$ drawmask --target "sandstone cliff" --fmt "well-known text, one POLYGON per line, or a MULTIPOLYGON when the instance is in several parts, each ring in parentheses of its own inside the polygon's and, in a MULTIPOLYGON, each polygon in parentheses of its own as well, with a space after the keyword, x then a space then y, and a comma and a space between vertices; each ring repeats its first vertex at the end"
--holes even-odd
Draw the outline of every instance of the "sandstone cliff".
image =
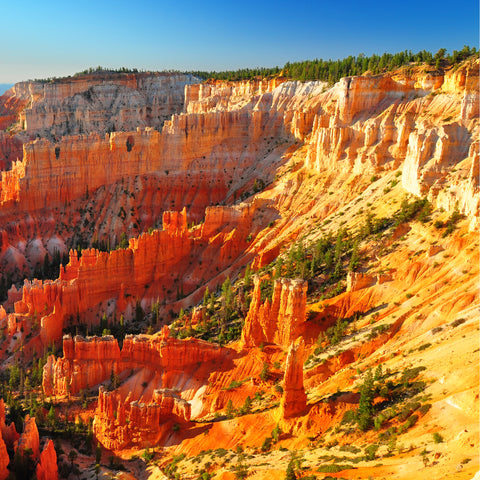
MULTIPOLYGON (((45 244, 57 235, 67 242, 98 239, 115 245, 123 231, 135 236, 155 225, 164 210, 187 208, 190 222, 203 220, 205 206, 236 199, 251 187, 261 169, 263 182, 272 180, 278 167, 293 153, 309 168, 323 174, 355 175, 357 186, 379 172, 387 172, 402 166, 402 183, 406 191, 427 196, 434 204, 451 212, 456 208, 470 218, 472 230, 478 223, 479 200, 478 171, 478 120, 476 116, 478 67, 468 64, 456 70, 433 76, 416 71, 344 79, 332 88, 321 82, 258 81, 224 84, 186 85, 185 113, 173 115, 160 132, 145 127, 138 112, 132 116, 132 128, 141 125, 140 131, 118 132, 105 136, 100 129, 92 129, 90 135, 76 135, 59 138, 55 144, 43 139, 25 143, 23 156, 19 156, 19 137, 7 146, 0 185, 3 254, 1 260, 18 279, 33 271, 34 263, 25 250, 25 244, 40 237, 45 244), (18 209, 30 211, 26 219, 18 220, 18 209), (73 230, 74 223, 82 226, 73 230)), ((18 97, 38 102, 46 85, 34 87, 18 86, 18 97)), ((58 89, 77 89, 79 80, 59 82, 58 89)), ((67 93, 47 95, 44 101, 53 103, 67 93)), ((287 198, 280 194, 276 201, 284 204, 287 198)))
POLYGON ((191 369, 198 370, 198 366, 202 364, 208 375, 208 366, 228 353, 217 345, 198 340, 179 340, 168 337, 168 333, 164 332, 161 336, 140 335, 136 336, 128 335, 124 340, 122 349, 120 351, 117 340, 110 336, 85 338, 77 336, 73 339, 67 336, 63 340, 63 346, 64 356, 55 359, 53 355, 49 357, 43 372, 43 387, 45 395, 65 395, 69 393, 76 396, 82 389, 94 386, 110 378, 112 373, 120 374, 124 371, 140 368, 148 368, 154 371, 162 372, 163 378, 163 387, 172 388, 175 374, 180 372, 189 373, 191 369))
POLYGON ((64 326, 75 324, 79 315, 83 323, 96 325, 110 301, 110 311, 124 312, 127 318, 131 317, 137 300, 147 307, 160 298, 165 303, 176 300, 180 289, 186 295, 196 291, 202 283, 217 277, 218 273, 232 264, 236 259, 244 258, 243 262, 247 261, 248 236, 257 232, 264 226, 265 220, 253 222, 253 216, 260 211, 268 211, 268 204, 256 202, 250 205, 240 205, 232 207, 208 207, 206 220, 200 231, 187 231, 186 226, 186 212, 180 213, 165 212, 163 222, 164 230, 151 232, 130 240, 129 247, 107 253, 91 249, 83 250, 80 259, 75 251, 71 251, 69 264, 61 268, 59 279, 55 281, 26 281, 20 299, 14 303, 15 312, 8 315, 9 334, 27 335, 31 328, 32 318, 40 323, 40 335, 44 345, 61 339, 64 326), (200 263, 192 264, 193 256, 205 262, 207 268, 200 263), (219 218, 223 221, 220 232, 219 218), (216 256, 215 264, 210 262, 216 256))
POLYGON ((3 112, 0 110, 0 118, 4 116, 10 120, 13 112, 18 114, 17 119, 29 134, 58 139, 67 135, 98 133, 102 134, 112 131, 125 131, 134 130, 138 126, 160 128, 165 120, 183 109, 185 85, 200 81, 191 75, 147 73, 119 74, 96 74, 71 77, 50 82, 22 82, 14 86, 3 112), (28 102, 27 108, 19 113, 17 104, 24 104, 28 102))

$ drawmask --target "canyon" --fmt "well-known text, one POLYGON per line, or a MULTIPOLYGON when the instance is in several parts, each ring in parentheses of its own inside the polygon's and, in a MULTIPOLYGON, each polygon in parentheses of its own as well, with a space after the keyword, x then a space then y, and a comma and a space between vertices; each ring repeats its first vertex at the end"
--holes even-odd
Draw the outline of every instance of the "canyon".
MULTIPOLYGON (((420 468, 430 478, 472 478, 478 470, 478 229, 480 225, 478 58, 444 70, 415 65, 378 75, 347 77, 332 85, 322 81, 298 82, 283 78, 204 82, 190 74, 91 74, 45 82, 21 82, 0 98, 0 273, 6 295, 0 310, 0 354, 5 368, 21 364, 27 373, 45 353, 38 393, 54 406, 59 419, 87 428, 101 454, 99 463, 93 453, 62 440, 65 450, 74 450, 80 464, 93 475, 96 462, 104 476, 115 469, 104 461, 110 455, 136 478, 200 478, 203 473, 227 480, 244 468, 251 478, 283 479, 290 459, 297 459, 297 473, 317 477, 416 479, 420 468), (359 420, 369 372, 375 371, 376 389, 369 406, 377 415, 365 431, 348 423, 359 420), (56 255, 65 257, 52 279, 43 275, 56 255), (332 267, 316 274, 319 259, 332 267), (229 281, 234 287, 235 299, 229 303, 229 281)), ((39 437, 34 417, 25 417, 22 435, 5 424, 3 401, 0 406, 0 478, 7 478, 13 449, 32 448, 37 478, 58 478, 57 466, 71 463, 50 439, 39 437)))

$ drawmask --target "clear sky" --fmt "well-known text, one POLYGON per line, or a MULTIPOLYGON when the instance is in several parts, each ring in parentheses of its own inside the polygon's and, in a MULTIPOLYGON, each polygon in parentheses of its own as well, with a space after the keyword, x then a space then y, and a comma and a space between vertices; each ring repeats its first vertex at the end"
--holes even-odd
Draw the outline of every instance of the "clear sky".
POLYGON ((239 1, 125 0, 1 0, 0 5, 0 83, 13 83, 23 80, 67 75, 98 65, 115 68, 122 66, 150 70, 176 69, 181 70, 220 70, 262 66, 283 66, 286 62, 316 58, 333 59, 354 55, 427 49, 434 53, 440 48, 461 50, 464 44, 479 47, 479 0, 433 1, 427 0, 379 1, 337 0, 297 1, 247 0, 239 1))

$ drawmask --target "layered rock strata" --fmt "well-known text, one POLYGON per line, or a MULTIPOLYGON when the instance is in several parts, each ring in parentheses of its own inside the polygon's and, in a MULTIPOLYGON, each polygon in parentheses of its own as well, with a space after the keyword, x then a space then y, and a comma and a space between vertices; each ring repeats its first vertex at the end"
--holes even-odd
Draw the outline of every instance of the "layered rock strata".
MULTIPOLYGON (((144 308, 161 299, 164 304, 177 300, 180 291, 187 295, 197 290, 198 286, 215 277, 237 258, 244 257, 246 262, 248 258, 245 253, 249 245, 248 236, 256 233, 265 225, 260 222, 252 222, 257 209, 266 211, 269 207, 258 201, 251 204, 243 204, 230 207, 210 207, 207 211, 206 220, 200 229, 190 231, 186 230, 186 211, 173 213, 165 212, 163 222, 164 230, 145 234, 137 238, 130 239, 128 248, 116 250, 109 253, 91 249, 83 250, 80 258, 76 251, 71 251, 69 264, 60 270, 59 280, 26 282, 21 292, 21 299, 14 302, 15 312, 7 316, 3 321, 8 323, 8 335, 27 335, 33 328, 33 323, 38 324, 43 345, 62 339, 63 327, 75 325, 79 318, 84 323, 96 325, 104 311, 126 314, 127 318, 133 315, 136 301, 142 301, 144 308), (192 258, 198 258, 200 262, 193 264, 192 258), (203 261, 209 267, 202 266, 203 261)), ((20 294, 12 291, 12 299, 20 294)))
POLYGON ((32 81, 18 83, 4 95, 0 119, 6 123, 16 121, 32 136, 39 136, 59 139, 68 135, 134 130, 139 126, 161 128, 165 120, 184 109, 184 88, 187 84, 199 82, 199 79, 187 74, 138 73, 126 74, 98 73, 65 78, 50 82, 32 81), (19 106, 28 107, 21 110, 19 106))
MULTIPOLYGON (((302 144, 301 157, 307 167, 321 172, 368 176, 397 168, 404 164, 401 182, 407 191, 417 195, 427 195, 431 201, 451 212, 456 208, 470 218, 472 230, 478 225, 480 196, 478 181, 478 61, 440 75, 426 74, 417 69, 376 76, 344 78, 332 88, 321 82, 242 82, 229 84, 187 85, 185 89, 185 113, 172 115, 159 132, 145 127, 140 114, 133 114, 132 127, 141 126, 140 131, 116 132, 105 136, 101 128, 92 128, 90 135, 67 136, 54 143, 41 139, 25 144, 22 158, 18 154, 20 137, 5 147, 5 165, 0 182, 0 197, 2 201, 2 264, 21 277, 33 271, 33 260, 25 253, 25 244, 41 236, 45 243, 59 233, 69 242, 74 237, 103 240, 113 245, 124 230, 136 235, 155 225, 162 211, 187 205, 190 221, 201 221, 206 206, 227 200, 234 201, 252 185, 261 169, 263 180, 272 179, 288 147, 298 152, 302 144), (74 219, 67 207, 75 204, 82 215, 74 219), (30 211, 24 220, 18 217, 18 209, 30 211), (68 226, 75 223, 83 226, 74 232, 68 226)), ((3 99, 5 114, 21 109, 21 98, 38 102, 44 85, 37 87, 18 86, 18 97, 13 93, 3 99)), ((61 88, 76 90, 66 79, 61 88)), ((44 97, 54 105, 57 94, 44 97)), ((51 125, 45 116, 44 127, 51 125)))

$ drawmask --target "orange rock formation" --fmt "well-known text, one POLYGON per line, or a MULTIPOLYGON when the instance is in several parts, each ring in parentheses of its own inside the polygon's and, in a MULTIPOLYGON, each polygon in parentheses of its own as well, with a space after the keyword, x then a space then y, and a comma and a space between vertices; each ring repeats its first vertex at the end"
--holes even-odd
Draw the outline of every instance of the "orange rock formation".
POLYGON ((267 299, 263 304, 261 300, 261 280, 257 275, 254 279, 254 290, 249 311, 245 320, 245 326, 242 332, 242 341, 245 346, 250 347, 258 346, 262 343, 274 343, 287 348, 301 334, 305 317, 307 282, 299 280, 281 279, 275 280, 274 289, 271 302, 267 299))
POLYGON ((15 425, 12 421, 7 427, 5 419, 5 405, 3 399, 0 399, 0 428, 1 436, 4 442, 8 448, 13 448, 15 443, 19 438, 19 434, 17 433, 15 425))
POLYGON ((6 447, 5 443, 1 437, 0 440, 0 480, 4 480, 8 477, 9 473, 8 466, 9 462, 9 458, 6 447))
POLYGON ((163 389, 154 390, 152 400, 146 403, 130 399, 130 394, 125 398, 118 392, 108 392, 100 386, 97 409, 95 413, 95 420, 93 425, 96 438, 107 448, 117 450, 125 447, 130 444, 158 444, 163 434, 171 428, 174 422, 189 422, 191 413, 190 404, 181 398, 171 390, 163 389))
MULTIPOLYGON (((426 74, 416 67, 398 72, 343 79, 330 89, 324 82, 220 82, 186 86, 184 110, 153 126, 140 108, 125 120, 131 131, 104 133, 112 117, 101 113, 98 125, 89 102, 103 90, 93 87, 81 92, 64 82, 50 89, 28 83, 4 97, 0 117, 5 124, 17 118, 12 139, 0 138, 0 151, 6 152, 0 187, 0 262, 2 269, 23 279, 52 244, 65 247, 79 235, 98 230, 98 238, 117 238, 125 231, 136 235, 163 222, 163 230, 130 239, 129 247, 108 253, 86 248, 80 258, 74 251, 57 281, 27 282, 19 292, 12 288, 7 308, 14 303, 15 313, 0 312, 0 326, 6 328, 9 351, 36 332, 32 320, 38 319, 43 345, 62 338, 62 329, 70 319, 96 323, 100 313, 124 312, 130 318, 137 298, 146 309, 153 301, 165 302, 165 309, 187 307, 199 302, 206 284, 214 288, 251 260, 256 269, 275 259, 283 246, 310 233, 312 242, 320 235, 312 225, 330 233, 342 227, 341 215, 356 229, 361 220, 354 215, 374 203, 377 215, 392 215, 404 192, 428 196, 443 223, 455 209, 467 216, 472 232, 479 225, 478 59, 444 74, 426 74), (212 206, 218 203, 232 203, 261 179, 268 187, 245 204, 212 206), (78 107, 89 115, 73 126, 73 136, 53 139, 64 134, 71 110, 78 107), (51 116, 57 93, 63 110, 57 123, 51 116), (187 230, 188 222, 206 219, 203 225, 187 230), (33 141, 28 134, 40 131, 45 138, 33 141), (82 225, 74 234, 68 224, 76 224, 82 225), (186 297, 176 302, 180 286, 186 297), (23 143, 23 157, 18 159, 19 142, 23 143), (26 111, 24 99, 34 103, 26 111)), ((282 440, 287 448, 304 448, 313 428, 322 433, 358 404, 355 366, 362 370, 382 362, 396 371, 407 368, 409 360, 428 364, 431 376, 442 380, 428 387, 436 399, 422 426, 405 434, 414 440, 439 424, 444 407, 463 421, 478 412, 478 396, 472 386, 478 379, 468 365, 477 346, 473 340, 473 312, 478 304, 474 268, 466 261, 474 257, 475 241, 463 223, 460 235, 446 238, 431 225, 399 226, 385 242, 386 252, 366 244, 370 256, 366 273, 349 273, 346 292, 319 303, 316 319, 305 323, 307 282, 295 280, 276 280, 271 301, 262 302, 259 277, 256 282, 240 345, 221 347, 199 341, 169 339, 167 330, 156 336, 126 336, 121 350, 113 337, 64 339, 64 358, 50 357, 44 370, 43 389, 48 396, 74 394, 118 375, 121 386, 110 393, 102 387, 95 415, 95 434, 102 444, 113 449, 163 442, 171 433, 173 421, 185 428, 165 449, 172 453, 239 444, 260 446, 278 420, 268 410, 212 423, 212 438, 200 438, 188 420, 224 412, 230 399, 237 407, 264 388, 277 400, 279 392, 259 377, 262 364, 283 363, 282 349, 288 349, 279 413, 292 436, 282 440), (303 354, 317 351, 316 334, 340 319, 377 310, 346 340, 343 353, 331 346, 331 358, 318 358, 306 367, 305 383, 309 390, 309 409, 305 401, 303 354), (444 363, 451 360, 466 373, 458 386, 444 363), (445 340, 458 355, 445 359, 440 347, 445 340), (327 400, 340 385, 348 391, 339 401, 327 400), (466 322, 460 331, 453 326, 458 319, 466 322), (429 350, 441 352, 435 359, 429 350)), ((457 432, 447 429, 450 442, 470 453, 476 441, 462 426, 457 432)), ((405 456, 396 455, 381 474, 386 477, 405 465, 405 456)), ((22 442, 34 437, 30 418, 22 442)), ((269 477, 268 469, 263 478, 284 478, 284 470, 269 477)), ((479 462, 465 467, 465 479, 479 462)), ((360 465, 357 475, 370 476, 360 465)), ((281 379, 281 368, 275 367, 275 376, 281 379)), ((200 321, 201 314, 196 312, 191 321, 200 321)))
POLYGON ((31 417, 27 414, 24 421, 24 427, 23 431, 20 435, 19 439, 15 443, 15 451, 19 450, 22 452, 27 449, 31 449, 32 455, 32 459, 37 460, 40 454, 39 447, 39 435, 35 419, 34 417, 31 417))
POLYGON ((58 480, 58 474, 57 457, 54 445, 52 440, 47 440, 43 449, 40 455, 40 460, 36 468, 36 474, 37 480, 58 480))
POLYGON ((306 408, 306 395, 303 383, 304 346, 304 344, 302 336, 290 345, 286 362, 283 387, 284 389, 280 405, 280 409, 282 418, 286 419, 297 416, 305 412, 306 408))
MULTIPOLYGON (((75 395, 83 389, 94 386, 110 378, 112 371, 118 374, 126 370, 142 368, 146 365, 153 370, 167 372, 170 376, 176 372, 187 371, 199 364, 208 364, 225 356, 226 351, 217 345, 198 340, 178 340, 174 338, 168 337, 168 327, 165 328, 161 336, 138 335, 138 336, 127 335, 120 351, 117 340, 110 336, 84 338, 77 335, 74 339, 67 336, 63 338, 63 346, 64 356, 55 359, 53 355, 49 357, 43 372, 43 387, 45 395, 65 395, 69 393, 75 395)), ((164 382, 166 387, 170 386, 165 372, 164 382)))

